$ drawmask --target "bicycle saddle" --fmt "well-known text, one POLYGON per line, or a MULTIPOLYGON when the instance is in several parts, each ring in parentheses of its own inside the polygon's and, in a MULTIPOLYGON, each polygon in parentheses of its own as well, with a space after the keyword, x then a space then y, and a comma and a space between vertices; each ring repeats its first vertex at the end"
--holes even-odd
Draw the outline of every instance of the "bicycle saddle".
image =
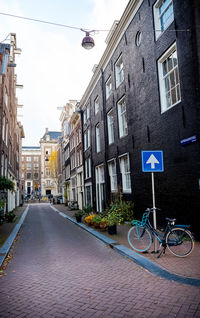
POLYGON ((168 218, 166 216, 166 220, 170 222, 175 222, 176 221, 175 217, 174 219, 168 218))

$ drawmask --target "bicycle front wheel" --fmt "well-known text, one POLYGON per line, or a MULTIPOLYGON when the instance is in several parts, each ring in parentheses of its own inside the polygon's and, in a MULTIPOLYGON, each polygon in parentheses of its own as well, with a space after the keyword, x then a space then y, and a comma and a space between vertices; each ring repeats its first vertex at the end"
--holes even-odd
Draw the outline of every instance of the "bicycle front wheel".
POLYGON ((142 252, 147 251, 149 248, 151 244, 151 237, 150 232, 144 227, 139 225, 135 225, 129 230, 128 235, 128 241, 131 247, 137 251, 142 252))
POLYGON ((184 257, 189 255, 192 251, 194 247, 194 241, 191 232, 185 229, 181 228, 175 228, 168 232, 168 233, 166 237, 166 242, 167 246, 171 253, 178 257, 184 257))

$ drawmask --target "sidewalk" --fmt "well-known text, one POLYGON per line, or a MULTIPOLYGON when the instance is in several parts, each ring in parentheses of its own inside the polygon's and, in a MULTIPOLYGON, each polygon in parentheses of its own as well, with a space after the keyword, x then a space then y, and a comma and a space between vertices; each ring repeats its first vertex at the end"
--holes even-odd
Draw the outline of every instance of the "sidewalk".
MULTIPOLYGON (((193 252, 188 256, 184 258, 180 258, 172 255, 167 249, 165 254, 158 259, 156 254, 152 254, 153 246, 151 248, 149 253, 138 253, 141 255, 160 266, 167 271, 171 273, 185 277, 190 278, 200 279, 200 243, 195 241, 195 246, 193 252)), ((127 239, 127 234, 131 225, 125 224, 123 225, 118 225, 117 231, 117 235, 109 235, 106 231, 102 231, 98 229, 94 229, 109 238, 130 249, 131 249, 127 239)), ((56 209, 70 217, 75 219, 74 216, 75 211, 72 211, 62 204, 53 205, 56 209)))

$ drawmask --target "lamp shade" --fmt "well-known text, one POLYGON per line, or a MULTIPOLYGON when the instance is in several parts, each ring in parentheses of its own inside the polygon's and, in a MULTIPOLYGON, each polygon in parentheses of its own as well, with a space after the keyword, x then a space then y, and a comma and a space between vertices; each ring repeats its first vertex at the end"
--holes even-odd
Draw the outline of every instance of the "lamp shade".
POLYGON ((83 48, 88 49, 88 50, 93 48, 95 45, 93 38, 90 36, 89 32, 86 32, 86 36, 83 38, 82 43, 83 48))

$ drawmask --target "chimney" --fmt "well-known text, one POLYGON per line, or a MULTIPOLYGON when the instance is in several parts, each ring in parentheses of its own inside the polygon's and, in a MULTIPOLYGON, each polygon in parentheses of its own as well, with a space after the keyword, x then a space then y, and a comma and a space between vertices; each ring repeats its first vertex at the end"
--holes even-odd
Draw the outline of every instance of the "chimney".
POLYGON ((48 133, 48 128, 45 128, 45 133, 48 133))

